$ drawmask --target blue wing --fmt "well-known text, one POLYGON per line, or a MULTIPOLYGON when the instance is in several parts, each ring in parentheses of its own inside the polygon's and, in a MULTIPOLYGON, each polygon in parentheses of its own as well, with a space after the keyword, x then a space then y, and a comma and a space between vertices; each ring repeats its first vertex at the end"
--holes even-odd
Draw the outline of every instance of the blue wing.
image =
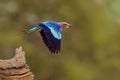
POLYGON ((61 48, 61 34, 58 33, 54 31, 54 32, 52 32, 55 29, 51 28, 43 24, 40 24, 40 26, 42 26, 42 28, 40 32, 40 33, 45 44, 51 53, 57 53, 60 52, 60 48, 61 48), (54 33, 55 32, 55 33, 54 33), (53 35, 54 34, 54 35, 53 35), (57 37, 57 38, 56 37, 57 37))
POLYGON ((62 31, 62 27, 58 24, 56 22, 50 21, 48 21, 44 23, 50 30, 52 34, 55 38, 60 39, 63 37, 61 35, 62 31))

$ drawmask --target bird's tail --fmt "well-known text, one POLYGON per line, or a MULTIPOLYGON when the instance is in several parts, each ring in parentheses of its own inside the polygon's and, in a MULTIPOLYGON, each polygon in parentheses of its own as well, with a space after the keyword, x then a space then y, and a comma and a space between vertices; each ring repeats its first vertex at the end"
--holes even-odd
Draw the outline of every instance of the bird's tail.
POLYGON ((36 25, 36 26, 26 31, 27 33, 31 33, 32 32, 40 29, 41 27, 38 25, 36 25))

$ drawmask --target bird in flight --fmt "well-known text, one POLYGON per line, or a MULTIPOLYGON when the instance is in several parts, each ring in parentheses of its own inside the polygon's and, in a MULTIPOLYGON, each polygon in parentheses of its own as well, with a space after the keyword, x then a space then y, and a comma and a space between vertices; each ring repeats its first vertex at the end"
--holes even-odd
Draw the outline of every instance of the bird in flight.
POLYGON ((50 52, 56 54, 54 53, 59 53, 61 49, 61 43, 62 35, 62 31, 70 27, 71 25, 66 22, 57 22, 51 21, 47 21, 45 22, 41 22, 39 23, 34 27, 28 30, 27 32, 30 33, 34 31, 39 30, 39 32, 42 37, 44 44, 46 45, 50 52))

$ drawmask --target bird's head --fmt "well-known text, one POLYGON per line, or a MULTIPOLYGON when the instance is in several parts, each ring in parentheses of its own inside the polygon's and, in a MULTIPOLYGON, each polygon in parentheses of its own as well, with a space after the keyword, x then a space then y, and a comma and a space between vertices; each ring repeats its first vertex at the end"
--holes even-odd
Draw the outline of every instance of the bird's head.
POLYGON ((72 26, 68 23, 66 22, 58 22, 58 24, 60 24, 62 28, 62 30, 66 29, 72 26))

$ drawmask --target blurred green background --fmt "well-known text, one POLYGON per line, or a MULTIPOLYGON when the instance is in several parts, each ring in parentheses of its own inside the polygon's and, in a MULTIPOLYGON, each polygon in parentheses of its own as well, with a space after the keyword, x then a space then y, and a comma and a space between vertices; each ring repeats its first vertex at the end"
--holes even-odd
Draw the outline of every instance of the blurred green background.
POLYGON ((35 76, 35 80, 120 80, 120 0, 0 0, 0 58, 4 59, 9 58, 11 58, 14 54, 16 46, 17 47, 22 46, 24 50, 26 53, 27 62, 35 76), (50 53, 43 43, 43 42, 39 33, 38 32, 34 32, 29 34, 24 34, 23 31, 28 29, 32 27, 38 23, 38 22, 47 21, 51 21, 49 20, 56 21, 65 21, 73 25, 71 26, 74 26, 70 28, 64 31, 63 30, 62 49, 61 54, 55 55, 50 53))

